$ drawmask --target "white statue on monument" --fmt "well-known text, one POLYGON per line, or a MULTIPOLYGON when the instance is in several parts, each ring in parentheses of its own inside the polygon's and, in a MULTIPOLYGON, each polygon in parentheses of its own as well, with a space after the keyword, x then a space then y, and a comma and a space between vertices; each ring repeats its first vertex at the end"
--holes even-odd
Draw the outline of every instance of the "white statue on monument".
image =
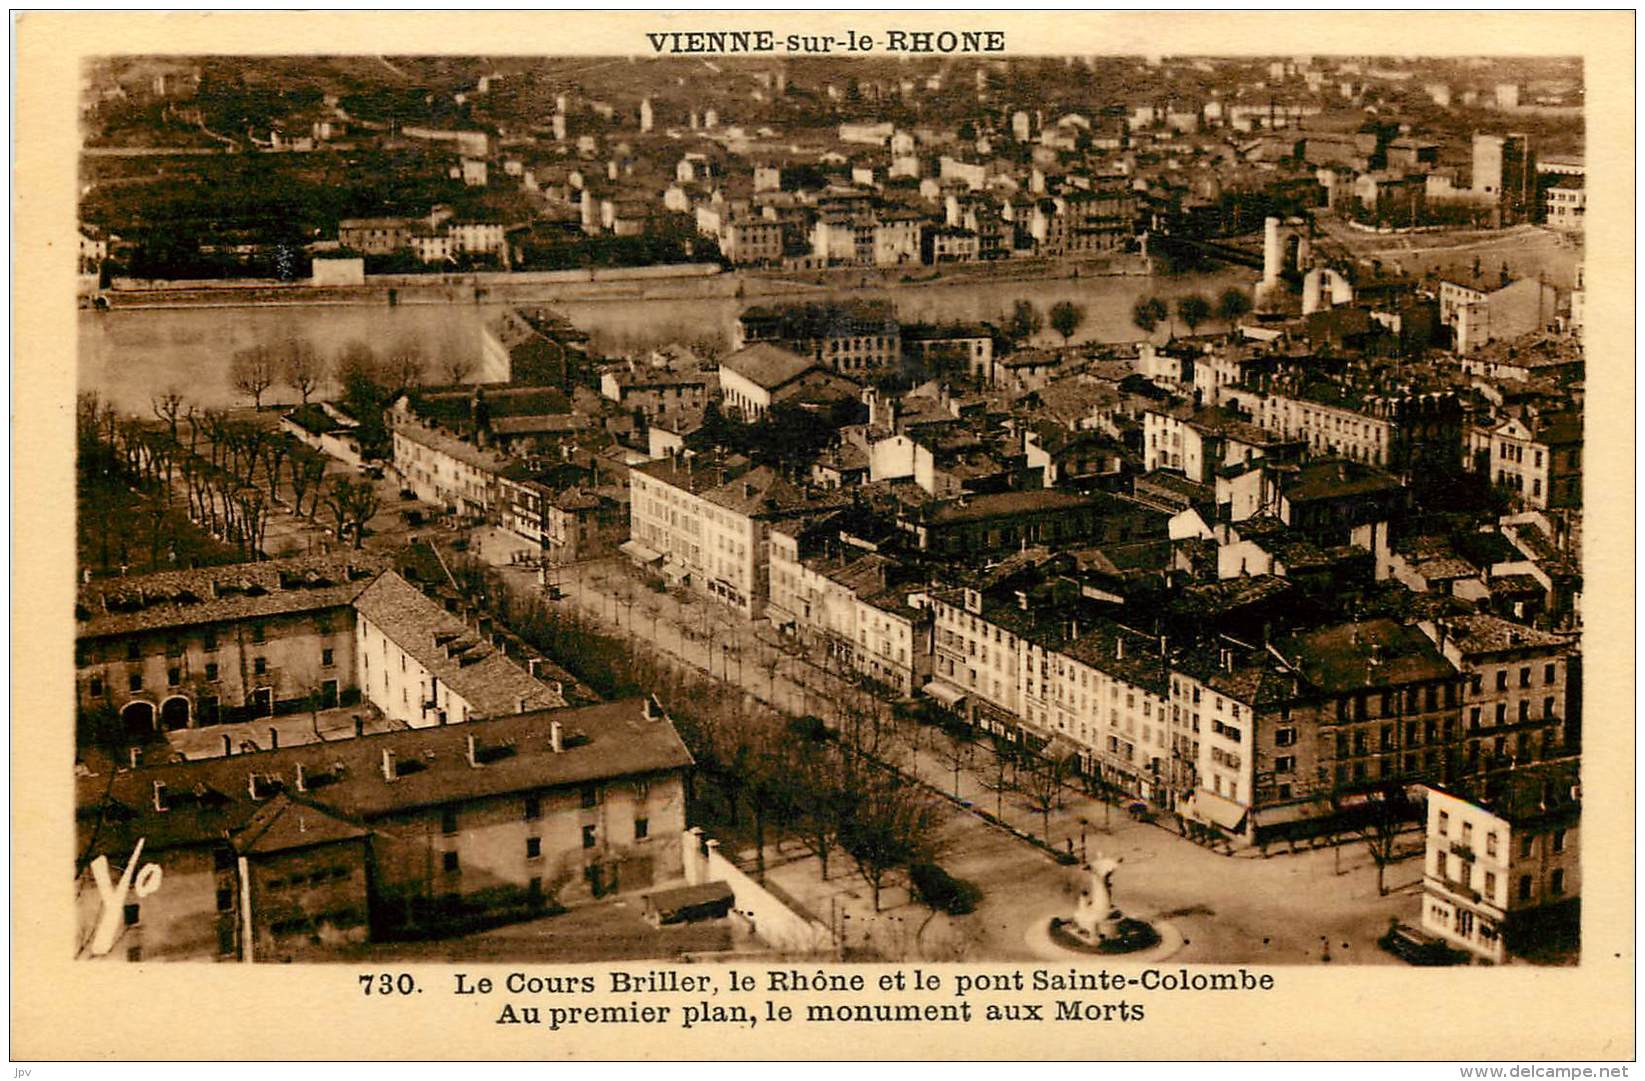
POLYGON ((1087 867, 1090 877, 1088 889, 1082 890, 1072 922, 1080 936, 1090 941, 1117 936, 1121 914, 1113 904, 1112 879, 1120 861, 1098 853, 1096 859, 1087 867))

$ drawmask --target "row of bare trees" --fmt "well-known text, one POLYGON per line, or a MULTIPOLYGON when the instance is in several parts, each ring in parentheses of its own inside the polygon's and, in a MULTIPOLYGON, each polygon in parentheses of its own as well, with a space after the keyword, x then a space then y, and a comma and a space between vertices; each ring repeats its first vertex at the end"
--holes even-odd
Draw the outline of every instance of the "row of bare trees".
POLYGON ((437 363, 432 362, 421 340, 407 337, 380 350, 361 340, 349 341, 329 357, 304 338, 293 338, 271 344, 261 343, 233 352, 229 367, 230 384, 249 399, 255 408, 262 409, 262 398, 272 387, 283 384, 296 391, 305 405, 319 391, 333 381, 346 389, 349 381, 364 378, 380 386, 398 388, 418 386, 428 381, 431 371, 451 384, 464 383, 478 368, 473 349, 455 341, 443 343, 437 363))
POLYGON ((188 517, 212 535, 239 548, 245 558, 259 558, 263 553, 270 516, 278 506, 296 517, 318 521, 323 507, 338 541, 362 546, 366 525, 380 507, 380 495, 371 483, 339 475, 327 481, 328 458, 288 434, 222 410, 197 408, 180 391, 172 390, 151 397, 151 409, 160 426, 119 412, 93 395, 80 396, 80 454, 106 454, 135 486, 150 494, 153 515, 163 516, 180 496, 188 517))
MULTIPOLYGON (((466 602, 484 607, 533 647, 551 656, 603 694, 655 693, 674 720, 697 764, 696 777, 708 790, 693 789, 693 802, 714 812, 733 828, 751 827, 757 874, 762 874, 772 840, 793 840, 817 858, 821 876, 827 879, 842 855, 870 889, 877 911, 883 888, 908 864, 934 858, 940 848, 942 811, 935 797, 896 766, 904 749, 895 742, 895 728, 867 694, 839 694, 834 728, 812 715, 790 720, 739 687, 669 663, 662 656, 609 633, 576 610, 545 600, 540 594, 517 589, 477 560, 458 560, 450 567, 455 586, 466 602)), ((724 632, 711 618, 704 625, 704 637, 724 632)))

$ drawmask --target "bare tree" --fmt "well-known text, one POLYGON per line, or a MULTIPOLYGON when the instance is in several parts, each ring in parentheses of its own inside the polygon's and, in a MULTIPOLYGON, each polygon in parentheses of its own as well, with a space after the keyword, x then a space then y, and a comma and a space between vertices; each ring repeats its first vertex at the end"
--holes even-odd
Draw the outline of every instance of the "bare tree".
POLYGON ((285 382, 300 394, 302 403, 306 405, 310 397, 327 378, 329 366, 325 357, 316 350, 307 339, 298 339, 290 343, 283 358, 282 373, 285 382))
POLYGON ((179 390, 172 388, 163 393, 151 397, 151 407, 156 417, 167 424, 174 442, 178 439, 179 418, 184 414, 185 398, 179 390))
MULTIPOLYGON (((293 512, 302 515, 304 496, 311 490, 315 492, 316 505, 326 466, 325 458, 317 452, 300 444, 294 444, 290 452, 291 458, 289 472, 294 498, 293 512)), ((311 516, 318 506, 311 506, 309 512, 311 516)))
POLYGON ((1019 769, 1017 773, 1017 787, 1027 799, 1032 809, 1042 817, 1042 838, 1049 844, 1049 814, 1062 803, 1062 789, 1066 762, 1053 757, 1033 755, 1027 756, 1026 769, 1019 769))
POLYGON ((266 347, 259 345, 235 352, 231 362, 230 370, 231 381, 234 387, 253 399, 255 409, 261 409, 261 397, 275 381, 277 374, 277 366, 273 354, 266 347))
POLYGON ((441 371, 446 377, 446 381, 451 384, 459 384, 465 382, 475 367, 473 357, 464 352, 458 351, 448 352, 441 363, 441 371))
POLYGON ((828 880, 829 857, 838 845, 840 830, 850 816, 855 791, 848 782, 837 748, 825 739, 805 739, 797 746, 793 767, 794 808, 793 825, 796 837, 805 849, 818 859, 822 880, 828 880))
POLYGON ((967 726, 954 726, 947 734, 949 739, 938 757, 946 769, 952 772, 955 798, 959 797, 959 774, 973 759, 975 752, 974 734, 971 728, 967 726))
POLYGON ((337 538, 341 543, 352 531, 355 549, 362 548, 366 525, 376 513, 380 505, 380 498, 374 486, 366 481, 354 482, 342 476, 332 482, 326 500, 335 521, 337 538))
MULTIPOLYGON (((391 388, 398 389, 418 386, 427 378, 428 362, 422 344, 413 339, 402 339, 394 345, 388 354, 383 367, 382 376, 391 388)), ((453 382, 461 381, 454 378, 453 382)))
POLYGON ((1386 869, 1399 859, 1398 838, 1403 828, 1405 807, 1404 793, 1395 785, 1370 794, 1369 813, 1356 831, 1377 868, 1377 886, 1379 896, 1387 896, 1386 869))
POLYGON ((890 873, 933 851, 941 814, 925 789, 907 782, 886 770, 867 769, 857 772, 855 797, 849 815, 839 832, 840 847, 848 853, 872 895, 874 911, 880 911, 881 892, 890 873))

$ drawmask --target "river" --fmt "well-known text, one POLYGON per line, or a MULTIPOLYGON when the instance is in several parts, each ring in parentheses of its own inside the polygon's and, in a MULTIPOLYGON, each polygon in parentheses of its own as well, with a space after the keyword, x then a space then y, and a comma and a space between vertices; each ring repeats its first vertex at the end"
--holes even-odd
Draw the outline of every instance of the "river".
MULTIPOLYGON (((147 412, 151 394, 174 387, 205 408, 246 403, 228 378, 228 359, 239 349, 301 337, 332 356, 353 340, 382 349, 402 340, 416 340, 435 361, 452 351, 478 351, 482 325, 495 306, 455 304, 386 306, 291 306, 86 310, 79 314, 79 383, 127 411, 147 412)), ((1111 276, 1010 281, 965 281, 848 290, 816 295, 890 300, 903 321, 999 320, 1018 299, 1030 299, 1042 312, 1063 299, 1084 306, 1086 319, 1072 340, 1103 342, 1135 340, 1140 334, 1130 321, 1131 308, 1140 296, 1174 297, 1197 291, 1213 299, 1229 285, 1251 285, 1249 271, 1225 271, 1213 274, 1176 277, 1111 276)), ((607 354, 638 352, 671 341, 718 333, 728 340, 738 312, 752 303, 779 303, 792 298, 718 298, 575 300, 550 304, 591 336, 594 350, 607 354)), ((278 385, 265 396, 266 401, 294 400, 294 392, 278 385)), ((1061 338, 1047 328, 1037 341, 1055 345, 1061 338)))

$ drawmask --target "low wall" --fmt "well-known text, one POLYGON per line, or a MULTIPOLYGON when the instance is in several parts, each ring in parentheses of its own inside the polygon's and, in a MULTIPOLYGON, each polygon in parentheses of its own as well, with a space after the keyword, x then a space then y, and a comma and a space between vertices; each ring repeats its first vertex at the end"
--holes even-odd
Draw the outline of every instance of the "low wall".
POLYGON ((837 947, 831 931, 819 922, 790 908, 718 852, 719 841, 705 838, 698 827, 686 829, 682 845, 685 876, 689 885, 724 881, 733 891, 735 911, 747 921, 754 935, 773 949, 789 954, 831 954, 837 947))

